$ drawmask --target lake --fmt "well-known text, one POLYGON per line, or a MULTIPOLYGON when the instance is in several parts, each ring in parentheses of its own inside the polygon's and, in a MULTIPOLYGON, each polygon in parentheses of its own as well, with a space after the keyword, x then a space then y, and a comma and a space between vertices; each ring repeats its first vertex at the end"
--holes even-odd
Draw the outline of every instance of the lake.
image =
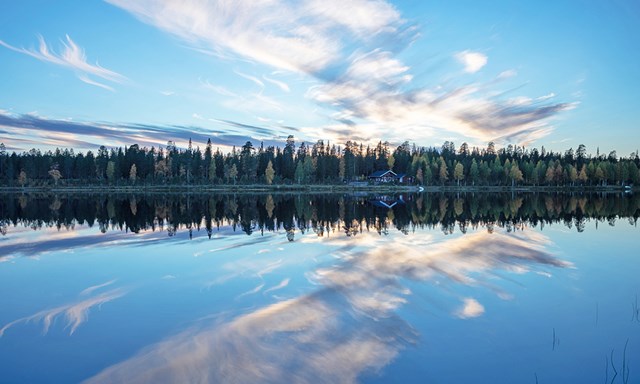
POLYGON ((640 383, 640 228, 640 196, 616 194, 470 194, 340 195, 244 194, 228 195, 3 195, 0 204, 0 380, 5 383, 295 383, 640 383))

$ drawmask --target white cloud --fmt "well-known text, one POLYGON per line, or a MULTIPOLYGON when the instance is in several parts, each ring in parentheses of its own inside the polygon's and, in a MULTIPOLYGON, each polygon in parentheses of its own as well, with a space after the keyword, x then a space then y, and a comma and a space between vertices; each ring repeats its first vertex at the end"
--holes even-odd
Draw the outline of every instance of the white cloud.
POLYGON ((394 6, 383 0, 314 0, 299 2, 280 0, 257 1, 249 0, 185 0, 181 1, 141 0, 133 2, 126 0, 108 0, 106 1, 133 14, 141 20, 182 39, 195 48, 228 59, 234 55, 271 66, 277 69, 315 75, 339 63, 354 50, 366 45, 377 45, 376 39, 383 35, 389 46, 396 47, 397 40, 404 38, 402 31, 404 23, 394 6))
POLYGON ((484 307, 477 301, 472 298, 465 298, 463 302, 462 308, 458 310, 459 311, 455 314, 459 317, 464 319, 468 318, 472 318, 481 316, 485 311, 484 307))
POLYGON ((143 0, 135 2, 124 0, 107 0, 112 4, 126 10, 142 20, 179 37, 194 45, 200 45, 217 52, 229 51, 241 56, 281 69, 292 71, 311 73, 324 69, 340 55, 342 29, 353 35, 370 38, 373 33, 390 30, 388 24, 399 21, 397 11, 384 1, 363 0, 348 2, 339 1, 287 2, 281 0, 257 1, 247 0, 225 1, 186 0, 178 2, 169 2, 157 0, 143 0), (352 12, 342 15, 346 7, 352 12))
POLYGON ((377 49, 367 54, 356 56, 352 61, 345 75, 348 78, 360 82, 364 81, 380 83, 388 85, 397 85, 411 81, 412 76, 407 73, 410 68, 392 56, 391 52, 377 49))
MULTIPOLYGON (((546 99, 519 98, 501 99, 489 90, 501 80, 517 75, 516 70, 505 70, 492 81, 482 84, 452 88, 453 80, 438 84, 415 84, 412 68, 397 57, 398 52, 409 46, 410 41, 418 36, 416 29, 405 21, 394 6, 384 0, 311 0, 300 2, 272 0, 258 2, 249 0, 185 0, 178 2, 155 0, 106 0, 142 20, 182 39, 191 46, 200 47, 225 59, 232 57, 253 61, 273 67, 272 75, 294 71, 311 77, 314 82, 305 97, 331 110, 312 112, 337 123, 303 128, 309 135, 304 139, 370 138, 373 143, 381 139, 396 142, 408 140, 423 141, 431 139, 435 131, 451 133, 479 142, 493 141, 501 143, 527 144, 553 131, 548 121, 560 112, 572 108, 574 104, 560 103, 552 104, 546 99)), ((239 95, 235 98, 223 101, 224 107, 256 115, 262 112, 276 113, 286 111, 281 103, 261 93, 267 81, 286 92, 290 91, 289 85, 264 75, 260 78, 235 71, 261 88, 258 94, 239 95)), ((464 67, 466 73, 476 73, 488 63, 487 55, 466 49, 454 56, 464 67)), ((229 95, 227 90, 218 86, 210 86, 217 93, 229 95)))
POLYGON ((455 54, 455 58, 465 67, 465 72, 470 73, 475 73, 477 72, 486 65, 488 60, 487 56, 481 53, 467 50, 455 54))
POLYGON ((548 94, 537 98, 538 101, 545 101, 554 98, 556 96, 554 92, 548 94))
POLYGON ((518 96, 507 100, 507 103, 516 106, 524 106, 529 105, 532 103, 532 99, 528 97, 524 96, 518 96))
POLYGON ((78 78, 82 81, 88 84, 100 87, 107 90, 114 91, 112 87, 98 82, 88 77, 92 75, 112 82, 121 83, 127 79, 122 75, 99 65, 89 64, 83 49, 78 46, 67 34, 66 41, 62 41, 62 52, 56 53, 50 49, 42 36, 38 36, 39 44, 39 50, 29 49, 15 47, 1 40, 0 45, 17 52, 28 55, 42 61, 49 62, 60 66, 69 68, 75 71, 78 78))
POLYGON ((399 12, 390 4, 385 1, 379 0, 353 0, 349 1, 333 0, 309 0, 301 7, 301 11, 305 14, 313 15, 328 24, 343 25, 362 38, 370 38, 383 31, 390 32, 395 32, 393 25, 401 20, 399 12))
MULTIPOLYGON (((313 87, 307 92, 307 97, 341 111, 339 121, 348 120, 352 123, 339 126, 329 126, 307 130, 318 138, 337 137, 330 132, 346 131, 343 137, 369 137, 376 142, 381 136, 392 141, 401 142, 408 139, 423 140, 432 136, 435 130, 454 133, 481 142, 493 141, 526 144, 549 133, 551 128, 546 121, 559 112, 573 108, 574 104, 560 103, 554 104, 532 103, 530 98, 520 97, 500 101, 486 94, 486 85, 461 87, 452 89, 423 89, 408 91, 402 89, 405 73, 401 71, 402 67, 397 66, 387 70, 387 75, 380 78, 373 75, 366 79, 363 71, 349 69, 350 76, 346 76, 336 81, 313 87)), ((354 62, 356 68, 360 65, 354 62)))

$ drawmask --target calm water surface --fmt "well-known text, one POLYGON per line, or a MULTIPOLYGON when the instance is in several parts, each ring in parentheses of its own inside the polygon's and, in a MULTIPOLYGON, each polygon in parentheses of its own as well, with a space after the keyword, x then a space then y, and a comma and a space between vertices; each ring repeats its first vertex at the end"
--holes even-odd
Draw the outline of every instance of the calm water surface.
POLYGON ((372 196, 217 195, 213 196, 3 196, 0 209, 0 383, 226 383, 322 383, 537 383, 640 383, 640 231, 636 225, 640 212, 639 196, 477 195, 434 195, 372 196))

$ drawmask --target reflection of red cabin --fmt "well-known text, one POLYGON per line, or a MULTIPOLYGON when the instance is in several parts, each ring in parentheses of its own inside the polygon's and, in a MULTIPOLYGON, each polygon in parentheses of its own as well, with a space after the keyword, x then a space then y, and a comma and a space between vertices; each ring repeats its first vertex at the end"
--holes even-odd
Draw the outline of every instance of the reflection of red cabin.
POLYGON ((382 171, 377 171, 368 176, 368 179, 376 183, 391 183, 395 182, 404 184, 405 183, 410 183, 412 178, 405 175, 407 174, 397 174, 390 170, 384 170, 382 171))

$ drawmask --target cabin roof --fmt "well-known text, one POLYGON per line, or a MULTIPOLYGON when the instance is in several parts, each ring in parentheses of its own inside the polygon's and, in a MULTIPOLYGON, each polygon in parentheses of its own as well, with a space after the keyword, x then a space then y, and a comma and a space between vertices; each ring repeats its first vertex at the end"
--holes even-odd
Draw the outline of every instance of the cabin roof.
POLYGON ((390 170, 379 170, 381 171, 376 171, 369 175, 370 178, 378 178, 388 176, 396 177, 396 173, 390 170))

